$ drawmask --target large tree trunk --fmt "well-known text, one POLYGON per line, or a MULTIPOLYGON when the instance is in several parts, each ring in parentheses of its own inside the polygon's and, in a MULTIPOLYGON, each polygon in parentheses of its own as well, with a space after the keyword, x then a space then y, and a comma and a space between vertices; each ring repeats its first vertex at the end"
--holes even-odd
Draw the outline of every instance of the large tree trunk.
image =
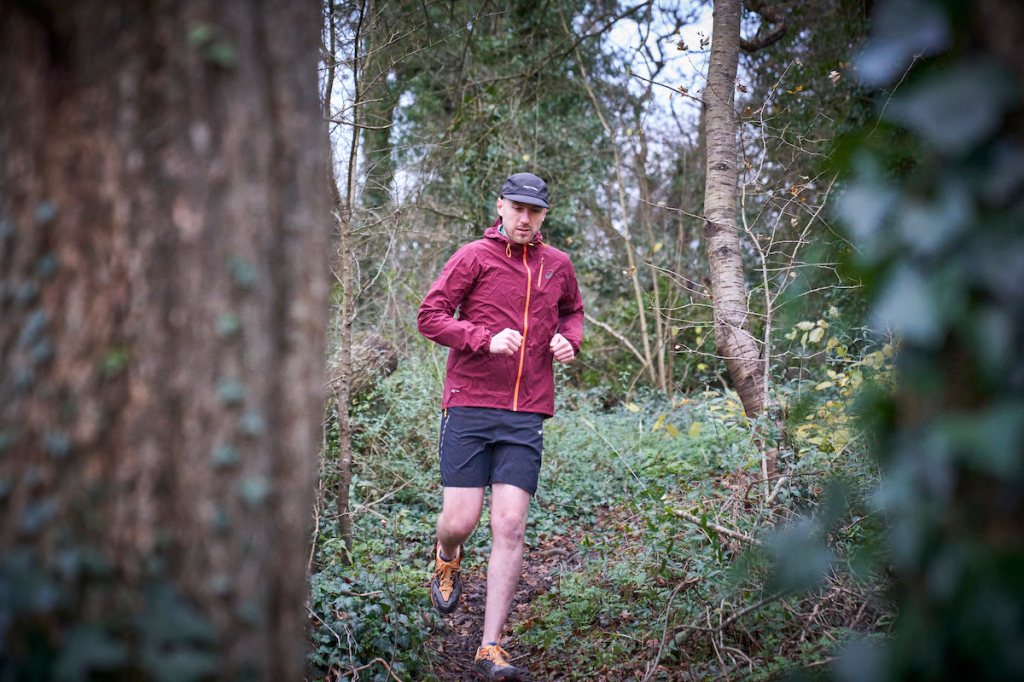
POLYGON ((740 45, 740 0, 716 0, 714 4, 711 52, 707 87, 704 93, 707 159, 704 209, 706 246, 711 274, 711 287, 714 309, 716 350, 725 359, 731 381, 738 393, 747 415, 754 416, 764 409, 764 364, 756 342, 748 329, 747 301, 738 231, 737 208, 737 119, 734 107, 734 93, 740 45))
POLYGON ((322 401, 329 234, 326 139, 317 93, 319 3, 165 0, 146 2, 75 1, 0 4, 0 474, 0 588, 0 624, 0 677, 18 678, 31 664, 77 666, 77 670, 116 669, 133 678, 181 675, 187 665, 225 679, 300 679, 304 668, 305 578, 322 401))

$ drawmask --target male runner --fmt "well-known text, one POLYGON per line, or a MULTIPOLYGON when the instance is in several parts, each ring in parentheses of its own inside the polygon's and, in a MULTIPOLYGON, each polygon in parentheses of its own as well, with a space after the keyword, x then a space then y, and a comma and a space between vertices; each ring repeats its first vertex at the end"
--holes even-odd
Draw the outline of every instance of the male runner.
POLYGON ((485 615, 481 642, 473 667, 488 679, 522 680, 523 671, 508 662, 508 653, 500 647, 501 635, 521 573, 524 533, 530 497, 536 492, 542 454, 543 420, 554 412, 553 360, 569 364, 579 352, 583 328, 583 308, 575 273, 567 254, 543 242, 539 231, 549 209, 547 184, 531 172, 509 175, 496 202, 498 219, 481 238, 463 246, 449 259, 420 306, 417 325, 424 336, 450 348, 445 380, 439 451, 444 504, 437 525, 434 576, 431 583, 431 599, 436 608, 447 615, 457 607, 461 594, 460 570, 464 544, 481 517, 485 487, 490 486, 492 546, 488 563, 485 615))

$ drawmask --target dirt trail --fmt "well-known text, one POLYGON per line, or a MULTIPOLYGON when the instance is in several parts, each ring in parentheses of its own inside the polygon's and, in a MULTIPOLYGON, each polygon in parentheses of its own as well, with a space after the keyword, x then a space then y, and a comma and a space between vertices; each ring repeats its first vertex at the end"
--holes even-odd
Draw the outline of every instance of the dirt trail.
MULTIPOLYGON (((527 668, 533 681, 562 679, 561 675, 546 666, 543 657, 529 651, 516 641, 515 632, 528 616, 531 602, 537 597, 551 590, 561 570, 578 568, 578 557, 575 537, 561 536, 550 539, 539 546, 525 550, 522 575, 505 628, 505 638, 502 644, 509 652, 515 665, 527 668)), ((483 622, 486 581, 486 558, 477 557, 468 570, 463 570, 463 596, 458 610, 445 618, 446 627, 440 628, 427 643, 433 663, 433 673, 442 682, 479 680, 472 669, 473 658, 480 641, 483 622)))

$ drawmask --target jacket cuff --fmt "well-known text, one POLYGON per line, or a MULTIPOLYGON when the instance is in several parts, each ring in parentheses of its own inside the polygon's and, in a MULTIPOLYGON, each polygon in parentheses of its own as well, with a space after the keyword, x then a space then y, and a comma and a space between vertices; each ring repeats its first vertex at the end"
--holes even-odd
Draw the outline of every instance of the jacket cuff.
POLYGON ((479 327, 474 330, 474 338, 473 349, 475 352, 485 354, 489 352, 490 342, 494 335, 494 333, 482 327, 479 327))

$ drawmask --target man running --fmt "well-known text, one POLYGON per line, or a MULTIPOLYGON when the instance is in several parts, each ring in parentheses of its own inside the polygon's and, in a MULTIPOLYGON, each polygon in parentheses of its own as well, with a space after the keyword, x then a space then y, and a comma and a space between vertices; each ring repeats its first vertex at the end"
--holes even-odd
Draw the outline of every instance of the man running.
POLYGON ((431 583, 431 601, 445 615, 455 610, 461 597, 460 566, 464 556, 463 545, 481 518, 485 487, 490 486, 492 546, 488 563, 485 615, 481 642, 473 666, 488 679, 520 680, 524 671, 510 664, 500 639, 521 573, 524 534, 530 497, 536 492, 542 454, 543 420, 554 413, 553 359, 568 364, 579 354, 584 314, 575 272, 567 254, 544 243, 539 231, 549 208, 547 183, 532 173, 509 175, 496 202, 498 219, 479 239, 463 246, 449 259, 419 308, 418 328, 425 337, 450 348, 445 379, 439 450, 444 505, 437 523, 434 576, 431 583))

